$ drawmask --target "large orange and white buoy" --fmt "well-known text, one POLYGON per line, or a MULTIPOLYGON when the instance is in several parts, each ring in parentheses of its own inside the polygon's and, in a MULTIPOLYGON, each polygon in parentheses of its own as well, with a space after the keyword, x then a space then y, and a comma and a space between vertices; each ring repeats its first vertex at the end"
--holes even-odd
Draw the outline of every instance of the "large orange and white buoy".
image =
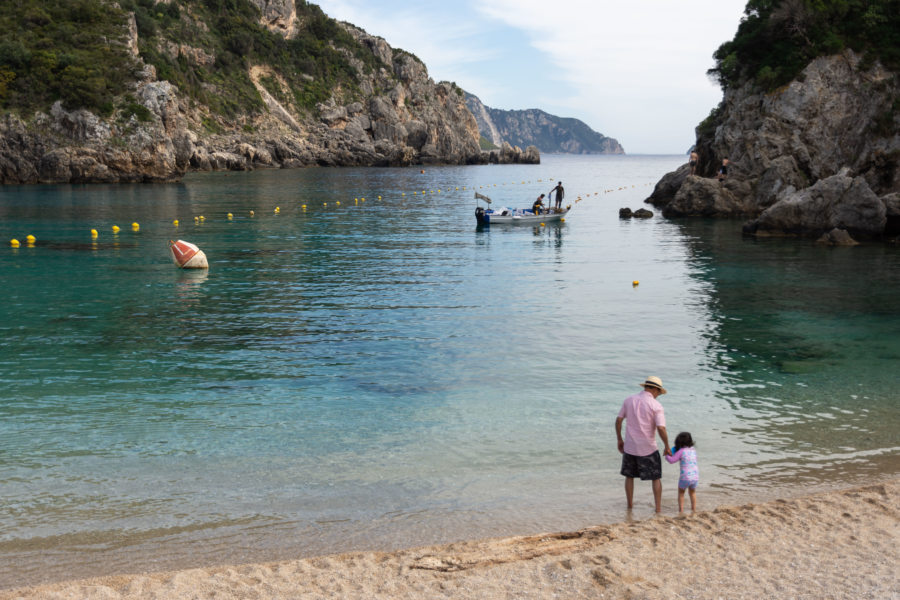
POLYGON ((196 245, 182 240, 174 241, 170 240, 169 247, 174 263, 181 268, 186 269, 206 269, 209 267, 206 255, 196 245))

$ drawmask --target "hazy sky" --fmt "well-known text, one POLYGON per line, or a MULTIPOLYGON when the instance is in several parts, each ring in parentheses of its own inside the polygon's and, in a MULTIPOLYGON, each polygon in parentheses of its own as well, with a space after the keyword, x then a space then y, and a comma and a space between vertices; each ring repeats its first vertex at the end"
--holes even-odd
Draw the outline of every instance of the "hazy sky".
POLYGON ((685 153, 694 141, 694 129, 722 99, 721 89, 705 75, 713 65, 712 54, 720 44, 733 38, 747 0, 422 0, 315 0, 330 17, 350 22, 421 58, 434 81, 453 81, 492 108, 509 109, 539 108, 557 116, 578 118, 600 133, 617 139, 628 153, 685 153))

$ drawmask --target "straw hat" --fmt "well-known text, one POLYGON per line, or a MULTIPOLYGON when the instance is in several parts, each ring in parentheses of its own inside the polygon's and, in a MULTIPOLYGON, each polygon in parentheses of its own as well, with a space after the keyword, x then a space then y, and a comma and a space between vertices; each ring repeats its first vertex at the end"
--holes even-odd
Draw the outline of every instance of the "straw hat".
POLYGON ((667 393, 663 386, 660 378, 656 376, 648 376, 645 382, 641 384, 641 387, 653 387, 659 389, 663 395, 667 393))

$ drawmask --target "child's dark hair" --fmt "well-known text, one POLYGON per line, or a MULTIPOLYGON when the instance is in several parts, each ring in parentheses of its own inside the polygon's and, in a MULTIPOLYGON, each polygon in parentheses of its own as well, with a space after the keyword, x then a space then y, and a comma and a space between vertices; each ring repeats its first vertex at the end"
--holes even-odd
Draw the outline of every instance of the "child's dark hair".
POLYGON ((674 447, 676 452, 680 449, 686 447, 693 447, 694 443, 691 434, 688 432, 680 432, 675 439, 674 447))

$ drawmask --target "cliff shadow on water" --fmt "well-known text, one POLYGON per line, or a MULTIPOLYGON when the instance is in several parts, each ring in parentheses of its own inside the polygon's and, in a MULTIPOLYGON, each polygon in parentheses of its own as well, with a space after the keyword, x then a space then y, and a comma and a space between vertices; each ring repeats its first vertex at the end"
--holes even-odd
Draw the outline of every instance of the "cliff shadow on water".
POLYGON ((821 246, 810 240, 742 236, 740 219, 676 219, 688 245, 691 277, 703 283, 709 297, 709 312, 713 325, 706 336, 711 370, 725 374, 725 382, 717 396, 733 408, 739 424, 727 433, 748 463, 760 462, 759 469, 734 473, 748 483, 785 484, 792 480, 836 483, 849 476, 877 475, 894 470, 895 456, 884 450, 884 439, 898 439, 892 422, 896 404, 896 365, 900 357, 900 322, 895 318, 900 308, 895 291, 900 287, 900 253, 894 247, 871 243, 852 248, 821 246), (821 448, 833 449, 824 455, 821 448))

